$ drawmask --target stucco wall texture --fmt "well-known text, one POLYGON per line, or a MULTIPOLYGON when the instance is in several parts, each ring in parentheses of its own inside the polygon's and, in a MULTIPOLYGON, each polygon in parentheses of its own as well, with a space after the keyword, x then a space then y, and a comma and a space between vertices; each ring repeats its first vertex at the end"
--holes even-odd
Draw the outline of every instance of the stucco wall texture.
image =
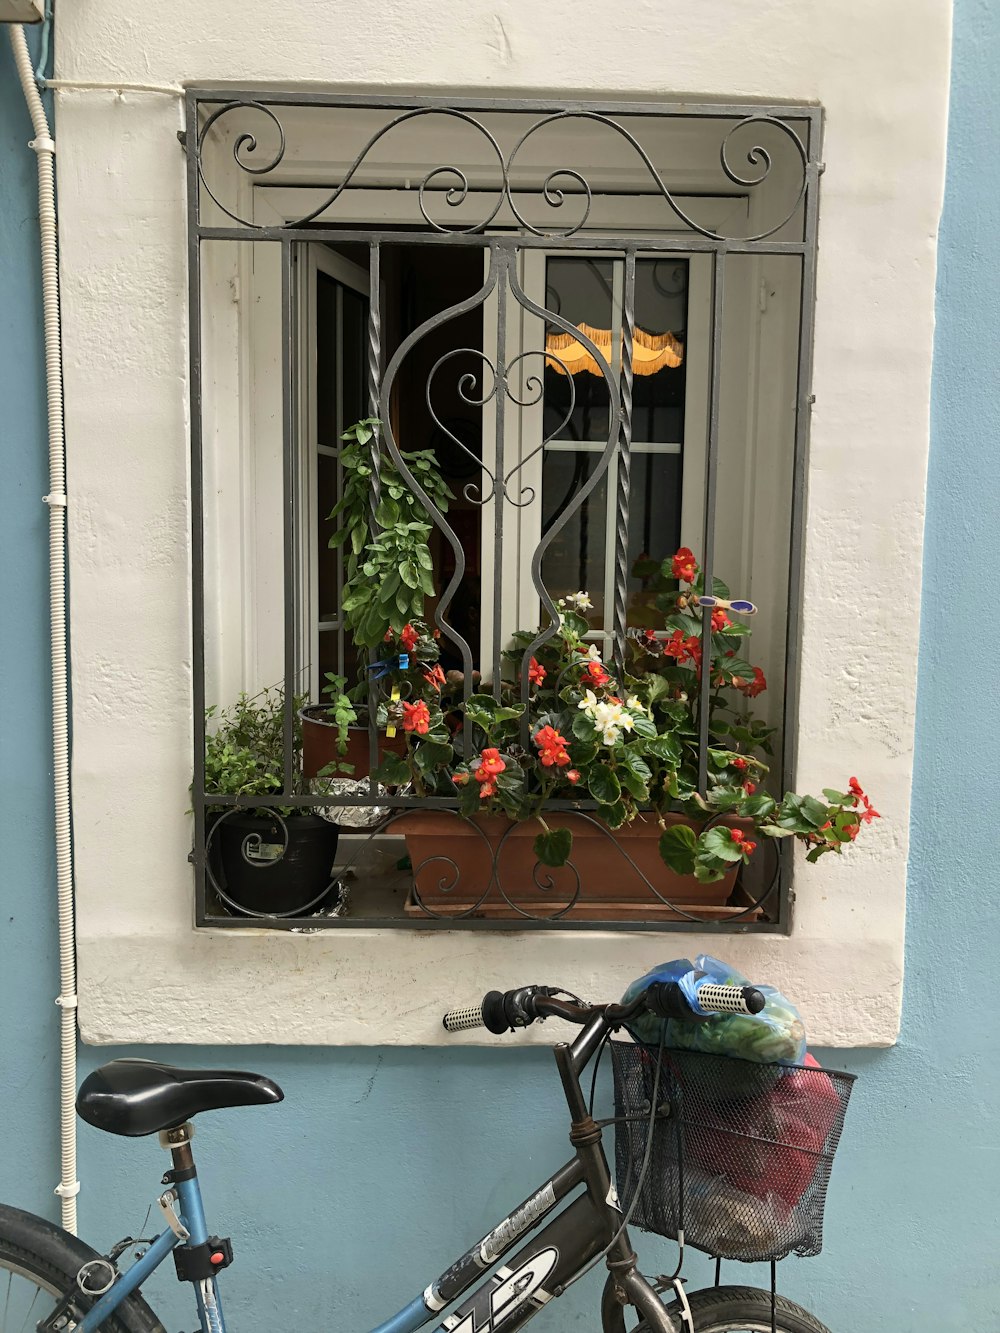
MULTIPOLYGON (((992 774, 1000 742, 991 601, 998 594, 1000 485, 994 444, 1000 425, 1000 271, 994 259, 1000 216, 996 147, 1000 139, 1000 11, 987 0, 956 0, 947 189, 941 229, 908 894, 906 983, 900 1040, 893 1050, 825 1053, 829 1061, 860 1074, 831 1190, 824 1255, 784 1265, 781 1285, 834 1329, 863 1333, 966 1333, 1000 1324, 998 1074, 994 977, 1000 914, 994 887, 996 798, 992 774)), ((435 1270, 527 1192, 566 1152, 551 1058, 539 1050, 344 1049, 211 1047, 214 1014, 207 1009, 204 1046, 145 1049, 144 1054, 205 1064, 229 1061, 269 1072, 284 1085, 288 1100, 280 1109, 204 1117, 197 1143, 213 1226, 237 1237, 237 1263, 225 1276, 226 1307, 236 1327, 366 1327, 416 1292, 435 1270)), ((56 1216, 55 972, 45 669, 43 414, 31 155, 22 147, 30 132, 11 85, 8 54, 0 48, 0 394, 2 666, 0 757, 8 834, 0 881, 0 1198, 56 1216)), ((81 1137, 81 1227, 100 1247, 141 1225, 163 1164, 155 1144, 115 1142, 83 1127, 81 1137)), ((593 1282, 540 1316, 553 1328, 597 1328, 593 1282)), ((193 1318, 173 1277, 160 1277, 145 1289, 171 1328, 192 1327, 193 1318)), ((672 1262, 668 1247, 643 1242, 646 1268, 672 1262)), ((855 45, 847 23, 829 58, 847 60, 855 45)), ((858 82, 859 103, 877 116, 878 91, 858 82)), ((855 594, 855 606, 883 593, 875 577, 855 594)), ((895 616, 904 621, 914 609, 890 587, 895 616)), ((83 1072, 118 1051, 83 1051, 83 1072)), ((634 6, 650 22, 664 11, 634 6)), ((712 36, 706 6, 703 40, 712 36)))
MULTIPOLYGON (((154 82, 261 80, 375 88, 471 86, 655 97, 691 90, 717 98, 820 100, 826 109, 816 321, 813 425, 807 508, 797 789, 811 790, 860 772, 884 817, 848 855, 803 869, 793 936, 731 936, 725 949, 747 975, 766 975, 799 998, 815 1036, 835 1046, 886 1045, 897 1036, 902 980, 904 897, 918 621, 885 598, 857 596, 886 582, 911 609, 919 599, 937 221, 943 188, 950 8, 932 0, 801 4, 674 3, 666 26, 661 6, 640 3, 616 14, 563 0, 542 6, 427 0, 400 6, 289 4, 278 22, 272 6, 186 1, 124 10, 117 0, 94 0, 61 16, 57 68, 61 80, 154 82)), ((192 932, 187 791, 190 767, 184 159, 174 139, 181 108, 169 95, 62 90, 57 102, 70 470, 76 843, 81 1029, 89 1041, 200 1041, 206 1003, 220 1041, 316 1044, 432 1044, 445 1040, 438 1015, 489 981, 502 987, 542 974, 583 994, 614 994, 664 954, 657 935, 474 932, 268 934, 192 932)), ((692 951, 715 941, 685 938, 692 951)))

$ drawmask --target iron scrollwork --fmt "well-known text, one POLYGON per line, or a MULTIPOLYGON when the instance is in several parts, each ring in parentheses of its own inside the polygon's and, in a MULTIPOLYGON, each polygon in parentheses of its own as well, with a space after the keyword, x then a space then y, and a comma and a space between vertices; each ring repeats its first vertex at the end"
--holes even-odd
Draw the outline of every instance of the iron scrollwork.
MULTIPOLYGON (((636 133, 622 122, 627 118, 596 110, 569 108, 533 119, 507 153, 482 116, 452 106, 420 105, 398 112, 369 137, 335 184, 315 187, 325 192, 320 203, 283 225, 285 230, 297 230, 318 220, 335 221, 334 205, 352 188, 359 188, 358 175, 375 148, 404 124, 437 116, 468 126, 487 148, 486 158, 496 177, 484 191, 472 189, 466 164, 442 163, 427 168, 414 187, 421 220, 435 233, 458 235, 487 234, 506 206, 513 221, 528 235, 554 240, 571 238, 586 228, 592 213, 596 188, 585 172, 569 164, 549 168, 539 185, 518 185, 516 178, 522 151, 538 134, 567 123, 583 121, 617 136, 640 164, 654 195, 663 200, 673 218, 694 233, 713 240, 762 241, 776 234, 796 216, 810 181, 810 162, 806 145, 791 121, 768 112, 746 114, 725 129, 719 145, 719 166, 726 180, 746 191, 757 191, 771 178, 775 151, 761 140, 763 131, 788 143, 798 165, 798 181, 792 198, 779 217, 748 237, 723 233, 701 223, 680 203, 678 191, 670 186, 636 133), (457 209, 478 192, 488 196, 485 215, 469 222, 449 222, 433 217, 428 203, 432 195, 442 199, 448 208, 457 209), (519 201, 523 195, 533 195, 550 211, 562 210, 570 200, 580 204, 579 214, 563 226, 539 226, 519 201), (741 152, 750 170, 735 165, 741 152)), ((196 154, 198 176, 202 187, 221 212, 244 228, 257 229, 263 225, 239 212, 234 204, 224 202, 207 166, 206 151, 212 132, 222 130, 230 117, 237 129, 230 154, 238 170, 259 180, 274 174, 286 158, 288 136, 274 105, 263 97, 234 99, 214 108, 198 131, 196 154), (239 128, 241 118, 264 116, 277 142, 261 160, 255 159, 263 129, 239 128)))

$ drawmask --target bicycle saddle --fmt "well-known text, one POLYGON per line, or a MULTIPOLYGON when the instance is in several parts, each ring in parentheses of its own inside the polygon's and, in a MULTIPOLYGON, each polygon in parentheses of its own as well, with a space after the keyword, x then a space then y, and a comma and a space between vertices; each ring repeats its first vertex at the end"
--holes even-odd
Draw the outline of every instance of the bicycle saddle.
POLYGON ((83 1081, 75 1106, 82 1119, 98 1129, 124 1136, 142 1136, 179 1125, 199 1112, 227 1107, 274 1104, 283 1100, 283 1091, 270 1078, 247 1072, 224 1070, 193 1070, 141 1059, 129 1058, 115 1060, 98 1068, 83 1081))

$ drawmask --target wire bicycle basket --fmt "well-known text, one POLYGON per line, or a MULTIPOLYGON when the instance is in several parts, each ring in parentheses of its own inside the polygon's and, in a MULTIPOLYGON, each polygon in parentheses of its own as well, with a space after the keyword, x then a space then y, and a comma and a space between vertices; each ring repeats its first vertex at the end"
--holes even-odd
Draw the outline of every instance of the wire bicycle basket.
POLYGON ((811 1066, 761 1064, 736 1058, 612 1041, 616 1125, 615 1151, 618 1194, 627 1209, 634 1196, 651 1133, 650 1157, 630 1224, 694 1246, 719 1258, 753 1262, 778 1260, 793 1252, 801 1256, 817 1255, 822 1247, 823 1213, 832 1163, 841 1134, 854 1076, 811 1066), (655 1115, 650 1126, 658 1060, 660 1069, 655 1115))

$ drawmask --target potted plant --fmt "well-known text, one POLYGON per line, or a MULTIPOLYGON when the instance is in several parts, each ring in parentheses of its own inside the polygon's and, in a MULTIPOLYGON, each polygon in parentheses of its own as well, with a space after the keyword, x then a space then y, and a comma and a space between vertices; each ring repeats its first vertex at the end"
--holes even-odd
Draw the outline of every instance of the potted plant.
MULTIPOLYGON (((207 855, 210 877, 223 900, 233 909, 250 915, 293 916, 321 906, 330 890, 339 833, 336 826, 310 811, 281 806, 275 808, 207 808, 207 855)), ((213 707, 206 710, 205 792, 210 795, 257 796, 272 798, 283 793, 284 701, 281 689, 268 689, 253 697, 241 694, 234 705, 220 711, 213 707)), ((294 754, 296 779, 293 795, 307 794, 309 787, 301 772, 301 731, 296 725, 294 754)))
MULTIPOLYGON (((373 480, 377 470, 371 446, 381 426, 377 418, 362 420, 344 432, 340 460, 344 476, 343 495, 328 517, 340 521, 329 546, 345 551, 345 579, 341 609, 345 624, 361 657, 359 680, 349 691, 344 677, 328 674, 324 692, 329 699, 302 710, 305 777, 338 771, 363 776, 369 774, 369 690, 374 685, 379 751, 404 752, 406 739, 396 727, 400 701, 411 688, 410 665, 434 666, 439 656, 436 640, 423 623, 425 599, 434 596, 433 563, 428 542, 432 527, 427 511, 387 454, 378 458, 379 500, 373 506, 373 480)), ((436 507, 444 514, 452 494, 440 474, 432 451, 402 453, 405 463, 436 507)))
POLYGON ((656 570, 660 586, 652 591, 664 625, 632 635, 617 676, 587 640, 589 600, 583 592, 559 603, 559 624, 533 655, 525 651, 539 638, 536 631, 515 634, 499 696, 477 693, 459 708, 461 731, 456 734, 455 709, 440 706, 440 683, 432 681, 402 707, 407 753, 385 758, 379 776, 386 782, 412 781, 416 794, 456 796, 460 819, 430 811, 409 812, 396 822, 407 837, 415 870, 415 910, 537 915, 622 916, 624 898, 645 915, 725 915, 735 879, 764 841, 795 837, 809 846, 807 860, 844 849, 878 813, 853 777, 846 792, 825 788, 822 798, 766 791, 770 729, 751 714, 749 702, 767 688, 764 674, 743 656, 750 628, 734 619, 727 587, 715 580, 706 669, 700 599, 704 594, 701 572, 692 553, 684 547, 656 570), (707 789, 699 791, 698 765, 703 669, 711 671, 707 789), (553 806, 583 799, 597 804, 591 816, 553 806), (448 844, 428 842, 436 815, 448 844), (457 846, 462 831, 471 849, 464 859, 457 846))

